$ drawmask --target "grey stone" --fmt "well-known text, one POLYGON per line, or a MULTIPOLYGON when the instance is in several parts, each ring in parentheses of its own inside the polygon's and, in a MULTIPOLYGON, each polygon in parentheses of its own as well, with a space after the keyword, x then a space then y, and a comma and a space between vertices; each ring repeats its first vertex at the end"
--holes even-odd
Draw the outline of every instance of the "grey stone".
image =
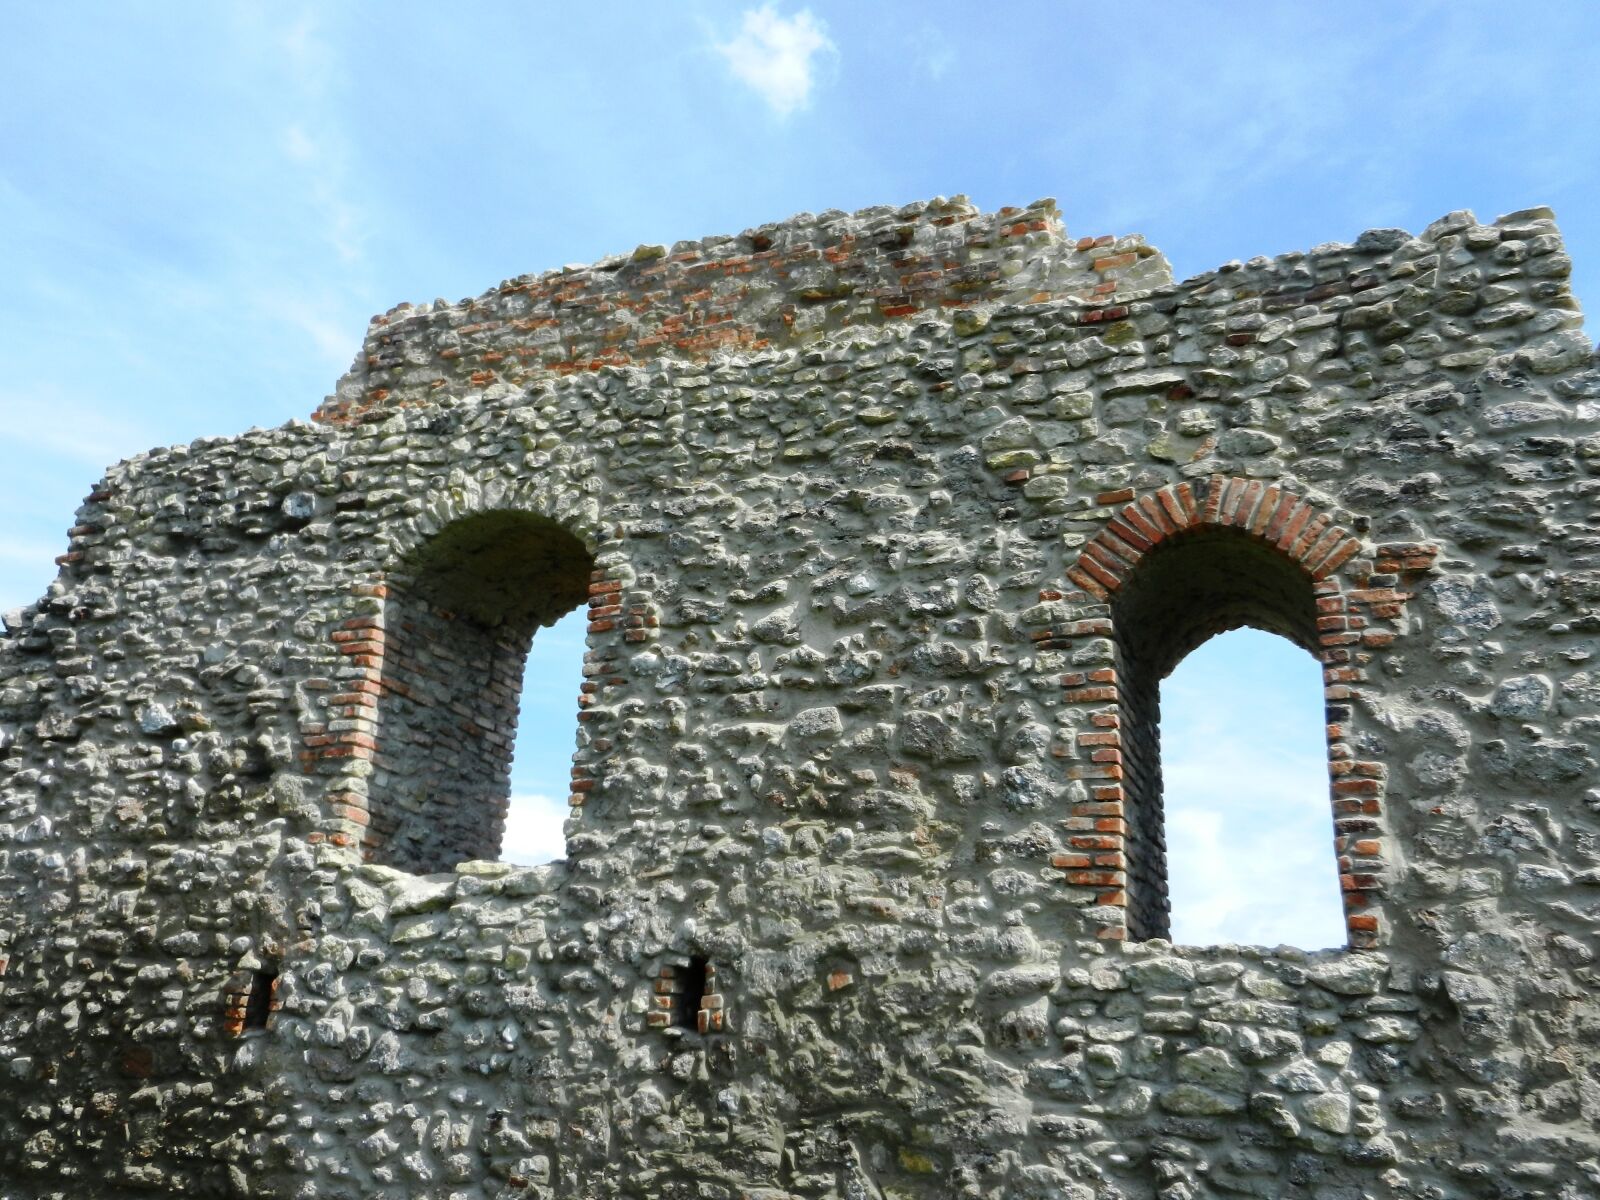
POLYGON ((935 713, 911 713, 906 717, 902 727, 902 742, 907 753, 939 763, 969 761, 979 757, 977 746, 972 740, 962 734, 944 718, 935 713))
POLYGON ((172 736, 180 732, 181 726, 168 706, 152 702, 140 706, 137 713, 137 719, 141 732, 153 736, 172 736))
POLYGON ((838 738, 842 733, 844 728, 838 708, 833 706, 823 706, 803 710, 795 715, 789 725, 790 733, 798 738, 806 740, 830 740, 838 738))
POLYGON ((1275 1087, 1290 1093, 1310 1093, 1326 1091, 1328 1085, 1322 1074, 1314 1064, 1304 1059, 1296 1059, 1272 1071, 1268 1076, 1268 1081, 1275 1087))
POLYGON ((1499 626, 1502 619, 1500 613, 1480 581, 1452 577, 1433 581, 1426 586, 1423 593, 1434 609, 1446 620, 1471 632, 1486 632, 1499 626))
POLYGON ((1174 988, 1184 988, 1192 984, 1195 978, 1195 969, 1193 964, 1186 960, 1172 957, 1155 957, 1130 961, 1124 965, 1124 972, 1130 985, 1136 988, 1155 990, 1166 990, 1174 988))
MULTIPOLYGON (((8 1196, 131 1195, 767 1200, 1315 1195, 1592 1194, 1600 1141, 1580 1066, 1595 1059, 1599 578, 1600 382, 1548 212, 1485 226, 1458 212, 1414 238, 1390 229, 1276 258, 1250 258, 1180 284, 1142 239, 1069 239, 1051 201, 992 215, 945 200, 793 220, 508 281, 470 300, 401 306, 378 318, 316 421, 154 450, 111 468, 74 519, 58 579, 0 635, 0 1017, 0 1171, 8 1196), (1285 634, 1323 656, 1331 800, 1324 883, 1341 874, 1352 920, 1343 950, 1172 944, 1166 859, 1186 849, 1162 816, 1159 676, 1200 639, 1243 622, 1285 634), (582 677, 527 684, 579 695, 564 860, 534 869, 497 862, 524 652, 553 620, 588 610, 582 677)), ((1216 862, 1261 907, 1295 902, 1263 891, 1251 834, 1225 822, 1216 862)))
POLYGON ((1347 1134, 1351 1128, 1351 1101, 1348 1095, 1340 1093, 1325 1093, 1306 1097, 1299 1102, 1300 1112, 1305 1121, 1314 1127, 1336 1135, 1347 1134))
POLYGON ((1228 1053, 1216 1047, 1204 1047, 1178 1057, 1176 1073, 1178 1079, 1188 1082, 1197 1083, 1220 1092, 1244 1092, 1246 1082, 1246 1072, 1228 1053))
POLYGON ((1308 971, 1311 981, 1323 988, 1336 994, 1350 996, 1369 995, 1377 993, 1387 972, 1387 963, 1377 956, 1351 954, 1313 964, 1308 971))
POLYGON ((1549 680, 1541 676, 1530 675, 1507 679, 1497 687, 1489 703, 1489 710, 1497 716, 1510 719, 1531 719, 1544 715, 1551 706, 1554 696, 1554 690, 1549 680))
POLYGON ((1243 1111, 1246 1106, 1246 1098, 1241 1095, 1218 1093, 1194 1084, 1178 1083, 1158 1092, 1157 1103, 1166 1112, 1186 1116, 1209 1116, 1233 1114, 1243 1111))

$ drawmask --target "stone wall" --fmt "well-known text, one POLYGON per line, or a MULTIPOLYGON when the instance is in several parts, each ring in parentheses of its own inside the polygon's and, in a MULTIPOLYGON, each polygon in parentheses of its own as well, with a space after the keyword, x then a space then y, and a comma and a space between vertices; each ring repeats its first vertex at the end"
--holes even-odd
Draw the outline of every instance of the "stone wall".
POLYGON ((1469 214, 1173 282, 1138 242, 1068 242, 1044 205, 991 218, 940 204, 819 218, 504 286, 478 300, 381 318, 322 420, 152 452, 114 467, 81 508, 58 580, 0 639, 0 1072, 0 1196, 833 1198, 1584 1197, 1600 1189, 1596 928, 1599 909, 1600 372, 1565 283, 1568 265, 1545 210, 1479 223, 1469 214), (1286 634, 1324 662, 1332 807, 1351 942, 1325 951, 1167 943, 1154 681, 1206 635, 1243 622, 1286 634), (565 862, 524 869, 471 857, 494 843, 503 771, 451 774, 440 746, 508 736, 514 667, 538 628, 586 599, 590 615, 565 862), (726 340, 664 338, 676 310, 688 326, 732 325, 726 340), (700 293, 693 267, 765 256, 700 293), (945 265, 913 302, 906 278, 914 258, 945 265))
POLYGON ((496 291, 456 303, 404 304, 375 319, 353 368, 316 413, 318 420, 334 423, 467 390, 490 397, 509 395, 537 380, 668 356, 693 360, 805 343, 829 331, 929 313, 947 315, 986 304, 1070 298, 1116 313, 1118 293, 1170 282, 1168 264, 1138 236, 1067 238, 1053 199, 985 215, 960 196, 907 206, 799 216, 734 236, 639 247, 630 255, 505 282, 496 291))

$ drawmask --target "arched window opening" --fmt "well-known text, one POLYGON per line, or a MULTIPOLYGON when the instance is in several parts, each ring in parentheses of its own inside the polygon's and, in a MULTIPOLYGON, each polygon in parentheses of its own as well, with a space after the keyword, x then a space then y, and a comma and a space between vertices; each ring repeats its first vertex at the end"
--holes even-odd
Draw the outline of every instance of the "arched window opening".
POLYGON ((1335 858, 1320 663, 1284 638, 1243 627, 1215 636, 1188 655, 1160 685, 1161 747, 1172 940, 1186 944, 1289 944, 1309 949, 1344 944, 1346 931, 1335 858))
POLYGON ((565 822, 571 811, 569 802, 571 751, 576 740, 577 706, 574 702, 575 682, 580 678, 585 654, 587 612, 581 609, 568 614, 533 638, 527 657, 522 688, 521 713, 514 748, 506 826, 501 848, 501 860, 521 865, 539 865, 565 857, 565 822))
MULTIPOLYGON (((555 523, 530 514, 498 511, 461 519, 440 532, 390 576, 384 619, 385 638, 375 768, 370 790, 366 854, 371 861, 420 873, 446 870, 462 860, 497 858, 504 830, 525 662, 535 631, 554 622, 586 600, 593 562, 583 544, 555 523)), ((575 676, 561 690, 571 704, 578 690, 575 676)))
MULTIPOLYGON (((1161 683, 1190 652, 1214 635, 1245 626, 1280 635, 1315 656, 1318 652, 1315 593, 1310 576, 1280 551, 1235 529, 1207 529, 1168 539, 1148 552, 1113 598, 1112 607, 1127 833, 1125 842, 1128 935, 1137 939, 1172 936, 1160 715, 1161 683)), ((1328 786, 1325 779, 1317 794, 1325 800, 1328 786)), ((1249 870, 1245 863, 1234 862, 1233 870, 1249 870)))

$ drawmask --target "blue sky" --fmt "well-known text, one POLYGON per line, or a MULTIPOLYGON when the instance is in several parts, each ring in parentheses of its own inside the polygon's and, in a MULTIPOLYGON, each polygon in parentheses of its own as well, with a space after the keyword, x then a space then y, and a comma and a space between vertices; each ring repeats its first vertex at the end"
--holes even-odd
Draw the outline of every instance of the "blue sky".
MULTIPOLYGON (((475 295, 505 278, 659 241, 731 232, 794 213, 967 193, 987 209, 1055 195, 1072 234, 1144 232, 1184 276, 1233 258, 1298 249, 1390 224, 1416 230, 1451 209, 1471 207, 1484 217, 1542 202, 1556 208, 1576 264, 1579 299, 1600 297, 1599 4, 1559 3, 1079 3, 679 4, 222 4, 208 3, 8 5, 0 16, 0 586, 0 610, 31 602, 49 582, 75 506, 109 462, 148 448, 307 416, 353 358, 368 318, 400 301, 475 295)), ((524 749, 518 791, 554 794, 565 776, 566 746, 524 749)))

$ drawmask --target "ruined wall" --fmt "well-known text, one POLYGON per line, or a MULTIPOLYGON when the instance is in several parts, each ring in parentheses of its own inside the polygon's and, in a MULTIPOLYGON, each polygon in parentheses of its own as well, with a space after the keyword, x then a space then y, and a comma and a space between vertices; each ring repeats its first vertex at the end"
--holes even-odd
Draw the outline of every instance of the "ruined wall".
POLYGON ((0 1195, 856 1198, 1587 1197, 1600 1187, 1595 936, 1599 914, 1600 379, 1549 213, 1534 209, 1484 226, 1467 214, 1171 283, 1158 257, 1130 248, 1115 295, 1076 283, 1097 247, 1065 240, 1046 205, 990 219, 957 204, 819 217, 599 269, 513 282, 475 301, 390 314, 318 422, 153 452, 115 467, 81 509, 59 580, 0 640, 0 999, 0 1195), (1243 621, 1284 632, 1321 656, 1328 688, 1330 788, 1350 930, 1346 949, 1179 947, 1142 935, 1161 903, 1159 806, 1129 781, 1160 771, 1140 683, 1209 632, 1243 621), (381 862, 405 715, 407 593, 522 640, 580 598, 591 608, 566 862, 531 870, 473 859, 427 875, 381 862), (520 516, 577 540, 583 553, 496 554, 464 534, 520 516), (808 301, 779 259, 804 244, 853 290, 808 301), (655 341, 677 305, 695 321, 725 302, 728 338, 655 341), (902 306, 877 292, 938 262, 953 280, 902 306), (687 294, 694 265, 778 256, 687 294), (607 303, 647 295, 628 333, 607 303), (466 598, 520 596, 529 607, 466 609, 466 598), (1176 570, 1200 546, 1210 568, 1176 570))
POLYGON ((894 209, 886 206, 853 213, 804 214, 731 237, 639 247, 630 255, 508 281, 490 293, 458 303, 403 304, 374 320, 355 366, 315 415, 331 423, 468 390, 494 399, 546 378, 672 356, 695 359, 721 352, 751 352, 804 344, 830 331, 1001 302, 1033 303, 1064 297, 1115 310, 1118 294, 1171 282, 1166 262, 1138 236, 1068 238, 1052 199, 984 215, 960 196, 894 209))

